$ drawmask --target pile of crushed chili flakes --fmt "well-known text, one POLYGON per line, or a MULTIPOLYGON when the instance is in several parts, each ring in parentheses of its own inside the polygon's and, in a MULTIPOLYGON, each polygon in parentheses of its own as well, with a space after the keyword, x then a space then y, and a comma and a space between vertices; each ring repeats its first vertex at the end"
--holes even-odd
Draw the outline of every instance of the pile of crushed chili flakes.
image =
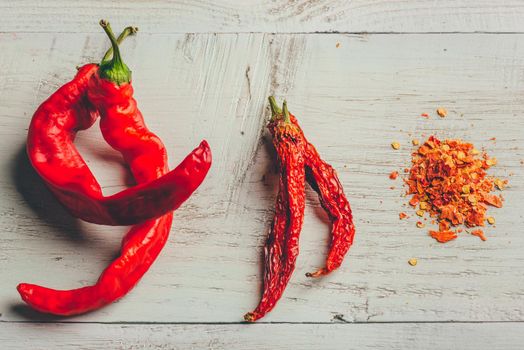
MULTIPOLYGON (((408 187, 407 194, 413 194, 409 204, 414 207, 418 207, 416 214, 421 217, 427 213, 438 222, 439 230, 429 230, 430 236, 442 243, 455 239, 462 229, 452 230, 453 226, 464 225, 469 228, 484 226, 486 221, 491 224, 495 223, 494 218, 490 217, 486 218, 487 205, 502 208, 503 200, 502 196, 490 193, 496 188, 501 190, 506 186, 507 181, 487 176, 486 170, 497 163, 496 159, 488 157, 486 153, 478 151, 471 143, 467 143, 460 140, 449 140, 441 141, 433 135, 412 154, 412 166, 405 181, 408 187)), ((476 229, 469 233, 484 240, 486 239, 482 230, 476 229)))

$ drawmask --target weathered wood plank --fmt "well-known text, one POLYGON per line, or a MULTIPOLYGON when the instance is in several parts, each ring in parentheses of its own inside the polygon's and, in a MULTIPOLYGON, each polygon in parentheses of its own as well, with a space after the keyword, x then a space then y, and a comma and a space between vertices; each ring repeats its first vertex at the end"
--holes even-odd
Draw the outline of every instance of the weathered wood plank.
MULTIPOLYGON (((266 321, 305 322, 329 322, 337 315, 350 322, 381 321, 524 320, 524 238, 520 229, 524 222, 521 210, 524 187, 523 164, 523 133, 524 35, 267 35, 257 34, 143 35, 128 41, 122 52, 133 71, 138 101, 151 128, 166 142, 173 166, 204 137, 209 140, 214 152, 214 164, 207 180, 194 196, 176 213, 172 236, 159 259, 138 287, 120 302, 73 321, 236 322, 257 303, 260 279, 260 253, 274 205, 276 178, 273 172, 271 146, 263 130, 269 92, 284 97, 323 156, 337 168, 353 206, 358 230, 356 242, 341 270, 324 279, 310 280, 303 274, 321 265, 326 251, 327 221, 313 193, 308 191, 308 205, 297 270, 281 302, 266 321), (487 229, 487 243, 464 234, 457 241, 440 246, 414 226, 415 219, 398 222, 398 212, 404 209, 399 180, 394 191, 386 174, 409 163, 409 139, 433 133, 443 137, 462 137, 484 147, 500 161, 494 173, 511 179, 504 209, 491 211, 497 217, 497 227, 487 229), (420 112, 431 112, 441 105, 451 110, 448 118, 419 118, 420 112), (394 139, 402 142, 402 150, 393 153, 389 145, 394 139), (418 256, 420 265, 411 268, 406 260, 418 256)), ((9 34, 0 34, 0 185, 1 189, 0 258, 0 306, 1 320, 46 319, 20 308, 15 286, 20 280, 68 289, 93 282, 116 251, 124 228, 97 227, 73 221, 50 197, 23 157, 26 130, 33 111, 54 89, 72 76, 75 64, 97 60, 107 45, 102 34, 9 34)), ((120 189, 126 176, 95 128, 79 136, 79 145, 108 194, 120 189)))
POLYGON ((152 33, 221 32, 277 32, 281 33, 298 32, 466 32, 486 31, 491 32, 524 32, 524 0, 493 1, 489 0, 408 0, 398 1, 364 0, 353 1, 341 0, 303 0, 297 1, 285 0, 263 1, 254 0, 246 1, 225 0, 177 1, 162 0, 144 1, 130 1, 84 0, 72 2, 65 0, 54 0, 43 2, 32 0, 1 0, 0 5, 0 32, 58 32, 62 33, 81 32, 99 32, 96 23, 100 18, 109 18, 115 25, 122 26, 133 24, 141 27, 144 32, 152 33))
POLYGON ((412 349, 440 350, 445 349, 457 349, 457 343, 462 350, 521 349, 524 338, 524 323, 466 323, 457 325, 452 323, 434 324, 430 323, 386 324, 334 324, 310 325, 304 324, 214 325, 155 325, 81 324, 40 324, 0 323, 0 339, 5 349, 51 349, 60 348, 89 350, 102 348, 135 349, 240 349, 252 350, 263 349, 345 349, 385 349, 389 350, 412 349))

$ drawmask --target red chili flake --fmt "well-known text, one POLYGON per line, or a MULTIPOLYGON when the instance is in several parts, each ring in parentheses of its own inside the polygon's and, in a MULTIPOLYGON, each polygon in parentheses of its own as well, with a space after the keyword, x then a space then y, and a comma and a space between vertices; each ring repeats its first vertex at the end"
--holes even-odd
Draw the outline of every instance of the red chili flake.
POLYGON ((427 113, 422 113, 421 116, 427 118, 429 118, 429 114, 427 113))
POLYGON ((397 178, 399 174, 397 171, 394 171, 390 173, 389 178, 392 180, 398 179, 397 178))
POLYGON ((442 231, 436 231, 430 230, 429 232, 430 236, 436 240, 441 243, 445 243, 449 241, 453 240, 457 238, 457 236, 455 232, 450 230, 442 231))
POLYGON ((408 216, 405 212, 401 212, 400 214, 399 212, 399 219, 402 220, 408 217, 408 216))
POLYGON ((484 232, 482 230, 478 229, 473 231, 472 230, 471 234, 478 237, 483 241, 486 241, 486 237, 484 236, 484 232))
POLYGON ((484 152, 479 152, 472 144, 458 140, 441 140, 431 135, 412 155, 412 166, 405 182, 408 188, 407 193, 413 195, 409 203, 414 208, 420 203, 420 209, 428 212, 431 218, 435 218, 439 224, 439 231, 430 231, 431 236, 441 242, 445 242, 456 238, 457 231, 451 231, 449 227, 463 224, 468 227, 485 226, 487 206, 502 207, 503 203, 502 196, 490 193, 496 188, 501 189, 508 181, 487 176, 486 170, 497 163, 496 159, 490 157, 484 152))
POLYGON ((419 203, 419 200, 417 195, 414 195, 409 202, 410 205, 414 207, 419 203))

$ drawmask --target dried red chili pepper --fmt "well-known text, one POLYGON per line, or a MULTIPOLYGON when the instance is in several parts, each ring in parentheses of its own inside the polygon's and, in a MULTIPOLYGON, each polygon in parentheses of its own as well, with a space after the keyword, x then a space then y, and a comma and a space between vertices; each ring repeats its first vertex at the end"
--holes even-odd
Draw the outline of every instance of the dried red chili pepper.
MULTIPOLYGON (((103 136, 113 148, 119 151, 130 164, 131 171, 138 183, 146 183, 168 174, 167 153, 160 139, 146 128, 141 114, 136 108, 136 102, 132 97, 132 88, 130 84, 130 72, 121 61, 118 45, 107 22, 100 22, 111 40, 114 51, 113 59, 98 70, 104 73, 91 76, 89 95, 96 108, 100 110, 103 136)), ((58 315, 73 315, 87 312, 99 308, 120 298, 133 288, 155 260, 167 240, 172 220, 172 212, 158 218, 144 222, 133 227, 123 239, 121 253, 102 274, 95 285, 72 290, 56 290, 31 284, 22 283, 17 288, 24 301, 37 310, 58 315)), ((196 189, 208 172, 211 162, 211 153, 207 144, 204 140, 201 145, 181 163, 181 173, 188 175, 188 181, 183 184, 189 194, 196 189)))
POLYGON ((271 230, 265 248, 265 261, 264 290, 262 298, 256 309, 244 317, 246 321, 254 321, 262 317, 274 307, 281 296, 293 272, 299 251, 299 236, 302 225, 305 206, 305 142, 302 134, 299 129, 291 122, 285 101, 281 113, 275 108, 276 104, 271 104, 273 115, 268 127, 273 137, 273 143, 278 155, 280 170, 279 192, 276 205, 276 211, 271 230))
MULTIPOLYGON (((305 274, 309 277, 316 277, 327 274, 340 266, 347 252, 353 243, 355 230, 351 208, 337 174, 334 168, 323 160, 314 146, 303 136, 306 143, 306 179, 309 185, 317 192, 322 206, 328 214, 332 225, 331 234, 331 241, 330 248, 326 262, 326 267, 320 269, 315 272, 305 274)), ((303 135, 302 131, 295 116, 290 113, 290 118, 293 124, 297 126, 303 135)), ((274 99, 270 96, 270 103, 274 104, 274 108, 278 108, 274 99)))
POLYGON ((269 98, 272 113, 272 117, 268 127, 273 136, 273 142, 276 149, 281 170, 275 215, 265 248, 265 268, 263 294, 258 306, 254 311, 246 314, 243 319, 250 322, 256 321, 272 310, 282 295, 294 269, 299 250, 299 235, 303 220, 306 180, 319 195, 322 206, 328 213, 333 224, 331 246, 325 267, 313 273, 308 273, 307 276, 314 277, 329 273, 340 266, 346 253, 353 242, 354 232, 351 210, 335 171, 332 167, 321 159, 314 146, 307 141, 294 116, 289 113, 285 101, 282 110, 278 107, 274 98, 269 98))
POLYGON ((308 142, 306 157, 306 178, 311 187, 317 192, 322 206, 327 212, 332 224, 330 247, 326 261, 326 266, 312 273, 307 273, 306 276, 311 277, 316 277, 327 274, 336 269, 341 265, 346 254, 353 243, 355 232, 351 208, 337 174, 334 168, 320 158, 320 156, 313 145, 308 142))
MULTIPOLYGON (((68 209, 73 216, 92 223, 112 225, 129 225, 160 216, 179 207, 190 196, 186 183, 195 181, 194 175, 185 171, 193 166, 192 162, 200 163, 198 148, 194 150, 184 163, 165 175, 137 185, 110 196, 104 196, 100 186, 73 143, 77 132, 89 128, 98 119, 98 111, 87 98, 87 85, 92 75, 99 69, 96 64, 89 64, 80 68, 74 79, 60 88, 38 108, 32 119, 28 134, 27 151, 33 166, 59 201, 68 209)), ((116 39, 121 41, 136 29, 129 27, 116 39)), ((110 49, 102 61, 101 67, 110 63, 105 58, 111 54, 110 49)), ((135 137, 145 137, 147 128, 143 134, 138 133, 135 137)), ((156 150, 157 146, 153 145, 151 150, 156 150)), ((132 88, 125 93, 132 93, 132 88)), ((139 150, 144 153, 149 150, 139 150)))

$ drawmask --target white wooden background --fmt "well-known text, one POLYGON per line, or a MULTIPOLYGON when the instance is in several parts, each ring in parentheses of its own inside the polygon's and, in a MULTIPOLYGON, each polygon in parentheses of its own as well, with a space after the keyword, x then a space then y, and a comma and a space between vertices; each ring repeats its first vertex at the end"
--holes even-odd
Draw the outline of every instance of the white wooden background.
MULTIPOLYGON (((0 349, 104 348, 315 349, 521 349, 524 341, 524 242, 522 204, 524 189, 524 1, 408 0, 198 1, 0 1, 0 349), (21 280, 61 288, 73 288, 92 283, 118 250, 119 241, 126 228, 97 226, 72 219, 49 194, 28 163, 23 147, 32 112, 48 95, 74 75, 76 64, 98 61, 109 44, 97 23, 100 18, 110 19, 116 32, 126 24, 140 26, 139 34, 122 45, 124 58, 133 71, 136 97, 150 127, 163 138, 174 166, 204 137, 211 143, 215 164, 203 185, 176 214, 169 242, 143 281, 121 301, 89 315, 65 319, 45 316, 31 312, 21 304, 15 287, 21 280), (327 248, 328 222, 313 192, 308 189, 306 217, 296 273, 276 309, 256 325, 241 324, 243 314, 257 305, 260 288, 262 247, 272 215, 277 183, 270 140, 264 128, 268 114, 266 98, 270 94, 285 98, 321 154, 337 168, 354 210, 358 234, 341 270, 316 281, 303 275, 321 265, 327 248), (456 241, 441 246, 415 226, 415 218, 399 222, 398 213, 405 209, 400 180, 388 180, 389 172, 405 168, 410 159, 410 139, 424 134, 467 139, 499 159, 492 173, 510 179, 504 208, 491 211, 498 224, 486 229, 487 242, 463 233, 456 241), (442 106, 451 111, 446 119, 436 118, 435 109, 442 106), (402 143, 401 151, 393 151, 389 145, 394 139, 402 143), (406 263, 413 256, 420 260, 415 268, 406 263), (432 115, 429 120, 419 117, 424 111, 432 115)), ((96 127, 80 135, 77 143, 108 195, 122 189, 126 178, 121 159, 102 140, 96 127)))

